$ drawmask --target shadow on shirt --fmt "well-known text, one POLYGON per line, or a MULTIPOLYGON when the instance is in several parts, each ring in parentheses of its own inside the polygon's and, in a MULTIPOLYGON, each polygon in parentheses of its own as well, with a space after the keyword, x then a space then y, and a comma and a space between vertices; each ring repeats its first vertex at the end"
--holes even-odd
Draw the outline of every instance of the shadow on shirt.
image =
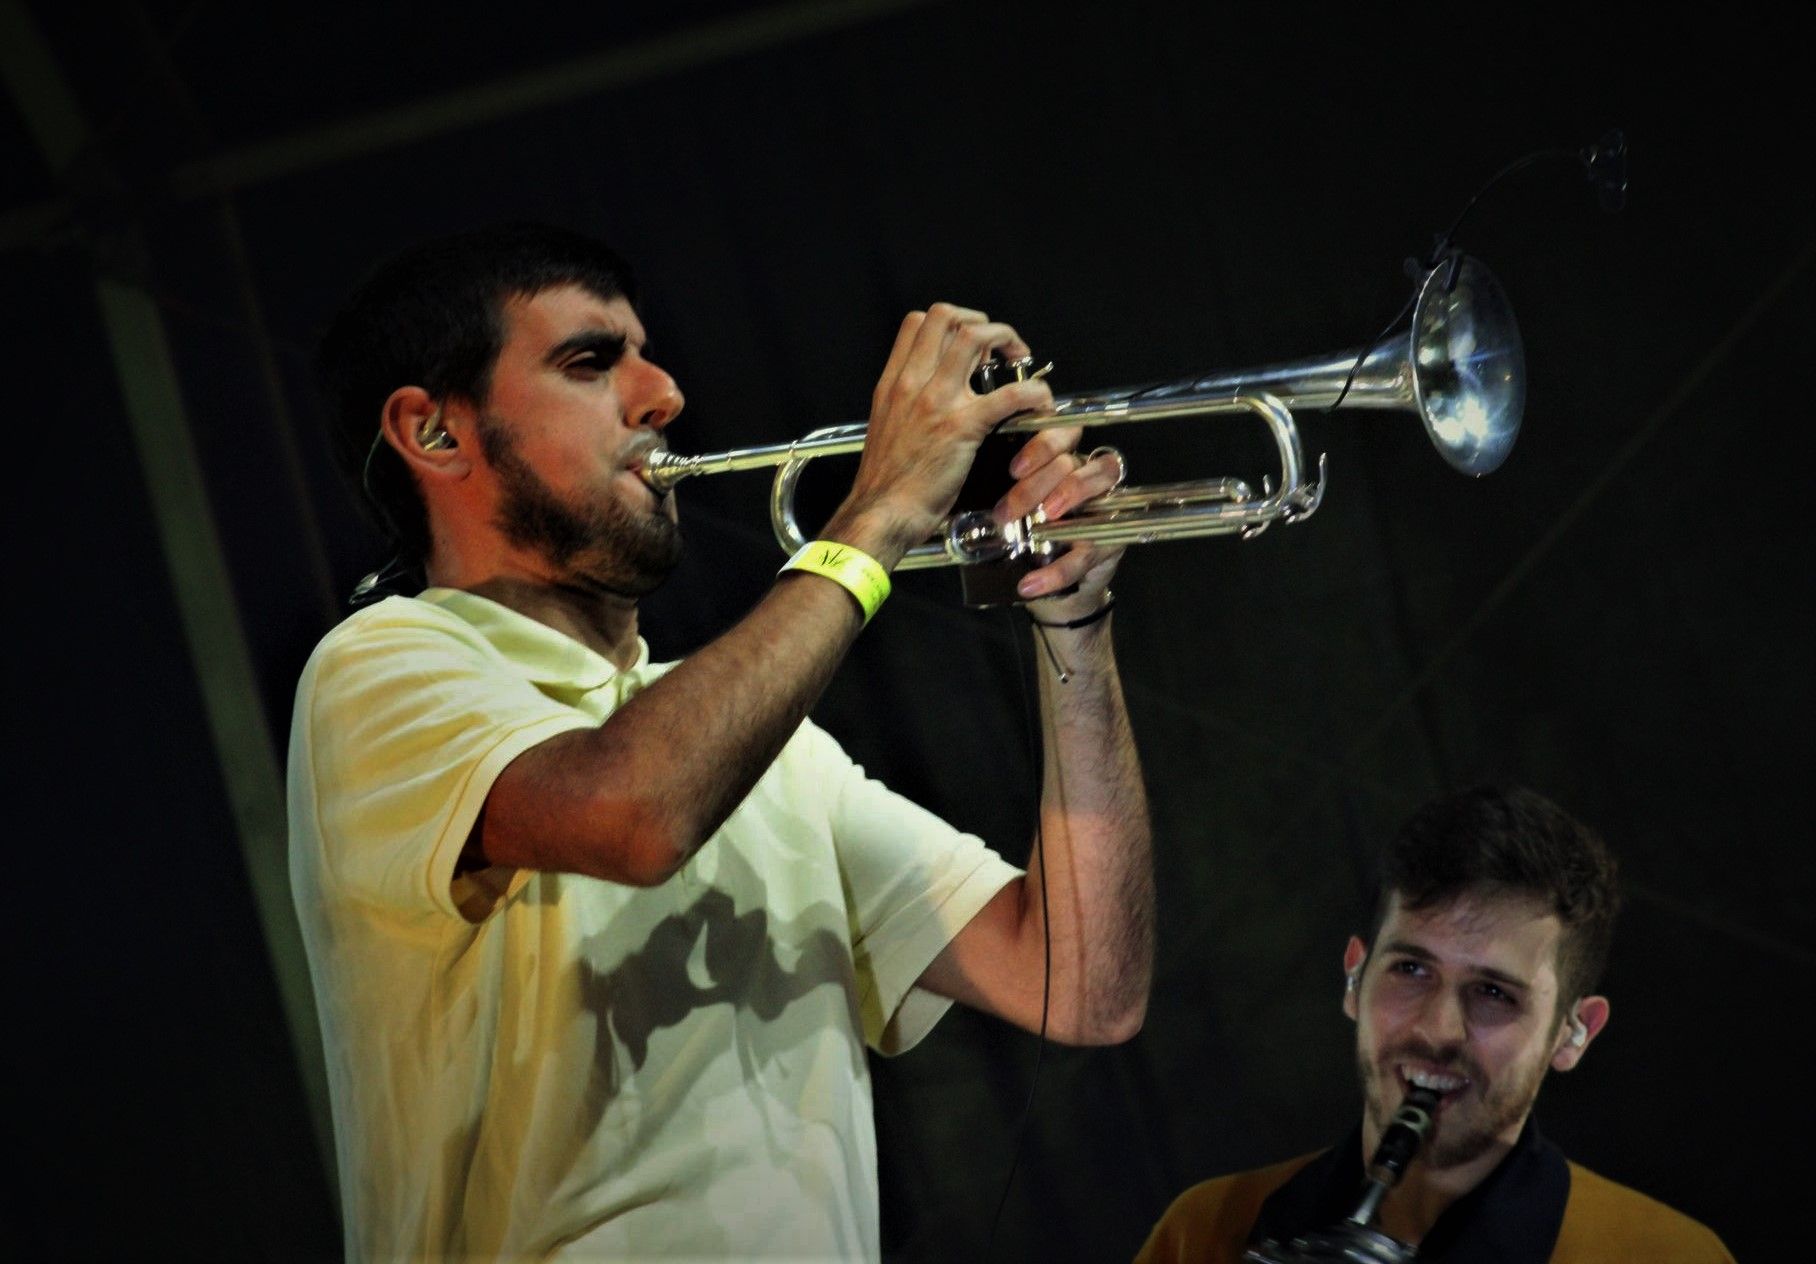
POLYGON ((626 918, 588 938, 586 956, 579 964, 583 1002, 598 1019, 590 1092, 574 1108, 593 1112, 588 1133, 603 1125, 630 1128, 632 1156, 660 1135, 663 1150, 688 1141, 677 1117, 692 1103, 701 1146, 711 1153, 713 1114, 730 1097, 746 1128, 755 1120, 777 1165, 789 1165, 803 1121, 820 1121, 845 1131, 852 1109, 850 1085, 865 1073, 862 1025, 845 908, 822 900, 783 914, 773 912, 764 879, 733 847, 717 853, 715 880, 744 894, 745 912, 722 885, 706 885, 684 906, 664 916, 607 970, 592 964, 622 951, 617 933, 626 918), (736 1059, 735 1070, 723 1057, 729 1048, 736 1059), (835 1087, 841 1100, 826 1100, 835 1087))

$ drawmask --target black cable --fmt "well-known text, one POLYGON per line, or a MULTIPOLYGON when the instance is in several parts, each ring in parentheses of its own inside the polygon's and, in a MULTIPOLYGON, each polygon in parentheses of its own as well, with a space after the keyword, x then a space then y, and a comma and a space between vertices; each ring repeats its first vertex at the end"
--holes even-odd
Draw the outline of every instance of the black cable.
POLYGON ((1443 256, 1459 228, 1483 196, 1503 180, 1517 172, 1540 161, 1555 158, 1586 161, 1577 151, 1558 147, 1533 151, 1507 164, 1482 184, 1471 197, 1446 230, 1437 239, 1427 267, 1434 266, 1443 256))
POLYGON ((1323 411, 1333 412, 1340 407, 1346 398, 1361 367, 1375 347, 1397 327, 1401 320, 1405 318, 1417 299, 1420 287, 1417 285, 1394 316, 1371 338, 1363 345, 1334 402, 1323 411))
MULTIPOLYGON (((1603 209, 1614 213, 1624 206, 1626 183, 1626 144, 1624 134, 1618 129, 1605 133, 1596 143, 1577 151, 1555 146, 1532 151, 1506 164, 1478 187, 1447 228, 1435 237, 1433 250, 1424 259, 1408 258, 1407 267, 1415 284, 1412 293, 1393 317, 1361 349, 1336 398, 1324 411, 1332 412, 1342 405, 1368 356, 1407 316, 1422 289, 1424 278, 1452 254, 1455 235, 1481 199, 1498 184, 1519 171, 1538 162, 1560 158, 1581 164, 1587 181, 1596 186, 1603 209)), ((1131 401, 1184 387, 1184 383, 1169 381, 1146 384, 1120 393, 1131 401)))
POLYGON ((1361 367, 1375 347, 1397 327, 1413 306, 1423 286, 1424 278, 1451 254, 1456 233, 1481 199, 1498 184, 1524 168, 1549 159, 1562 158, 1579 162, 1584 166, 1587 178, 1601 190, 1604 208, 1618 210, 1618 203, 1608 195, 1612 182, 1618 182, 1618 193, 1625 193, 1624 166, 1617 171, 1609 169, 1610 158, 1624 163, 1625 141, 1620 131, 1606 133, 1597 144, 1579 151, 1556 147, 1532 151, 1508 163, 1479 186, 1445 230, 1435 238, 1433 249, 1424 260, 1408 259, 1409 271, 1413 271, 1414 289, 1394 317, 1362 347, 1335 400, 1325 411, 1334 412, 1345 400, 1361 367))
MULTIPOLYGON (((1014 1134, 1010 1165, 992 1218, 986 1248, 994 1245, 1002 1214, 1017 1171, 1038 1088, 1039 1074, 1047 1043, 1052 974, 1051 939, 1043 831, 1041 825, 1041 798, 1037 780, 1036 803, 1036 830, 1033 843, 1034 861, 1040 883, 1043 942, 1043 973, 1042 1004, 1036 1056, 1031 1075, 1028 1095, 1014 1134)), ((1010 632, 1021 690, 1024 731, 1032 768, 1041 769, 1040 750, 1037 744, 1038 701, 1028 696, 1028 666, 1024 656, 1020 629, 1014 617, 1016 608, 1009 611, 1011 625, 1010 632)))

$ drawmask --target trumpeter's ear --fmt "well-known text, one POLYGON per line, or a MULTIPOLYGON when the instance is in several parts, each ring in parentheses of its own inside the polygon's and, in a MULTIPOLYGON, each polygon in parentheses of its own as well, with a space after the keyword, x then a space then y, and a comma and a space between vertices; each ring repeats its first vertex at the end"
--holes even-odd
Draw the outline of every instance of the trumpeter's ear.
POLYGON ((387 398, 381 416, 381 436, 420 477, 435 479, 464 477, 471 467, 456 431, 460 426, 460 419, 442 407, 420 386, 408 386, 397 389, 387 398))

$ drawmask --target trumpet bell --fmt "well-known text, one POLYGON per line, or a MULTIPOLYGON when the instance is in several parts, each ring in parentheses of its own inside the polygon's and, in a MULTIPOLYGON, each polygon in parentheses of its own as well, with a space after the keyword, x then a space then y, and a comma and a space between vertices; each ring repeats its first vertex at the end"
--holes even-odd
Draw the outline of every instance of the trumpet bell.
POLYGON ((1513 312, 1498 282, 1485 266, 1466 256, 1458 256, 1428 272, 1421 286, 1408 335, 1415 406, 1432 444, 1454 469, 1476 477, 1498 469, 1510 451, 1519 431, 1525 400, 1524 348, 1513 312))
POLYGON ((1217 373, 1164 389, 1177 401, 1256 391, 1268 391, 1290 409, 1382 410, 1417 413, 1431 443, 1451 467, 1472 477, 1491 473, 1506 459, 1518 435, 1525 402, 1524 346, 1506 294, 1485 264, 1458 253, 1428 270, 1419 284, 1411 320, 1367 349, 1280 363, 1260 368, 1217 373))

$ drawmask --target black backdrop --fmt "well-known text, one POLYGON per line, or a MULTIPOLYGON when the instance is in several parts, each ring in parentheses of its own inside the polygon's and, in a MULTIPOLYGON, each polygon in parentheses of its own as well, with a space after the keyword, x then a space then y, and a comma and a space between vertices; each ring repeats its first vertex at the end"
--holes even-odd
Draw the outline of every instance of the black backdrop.
MULTIPOLYGON (((1490 777, 1530 782, 1600 827, 1623 857, 1630 899, 1608 983, 1615 1019, 1579 1072, 1547 1085, 1540 1118, 1575 1158, 1704 1218, 1744 1257, 1763 1257, 1786 1222, 1809 1057, 1795 1033, 1811 999, 1810 620, 1806 373, 1816 213, 1789 34, 1734 10, 1631 26, 1586 15, 1114 4, 1088 12, 1031 4, 538 6, 497 14, 325 5, 7 5, 34 25, 91 133, 76 162, 51 168, 34 142, 47 107, 29 79, 0 117, 0 235, 11 449, 7 765, 14 771, 14 1180, 0 1197, 28 1257, 331 1258, 339 1235, 172 585, 93 294, 97 272, 156 298, 277 760, 296 671, 356 577, 382 559, 330 467, 306 351, 335 302, 373 259, 419 236, 508 215, 598 231, 638 263, 659 355, 689 392, 675 446, 703 452, 859 417, 901 311, 947 296, 1015 321, 1072 390, 1258 364, 1360 343, 1403 299, 1401 267, 1504 160, 1625 127, 1634 155, 1630 208, 1607 217, 1570 166, 1535 167, 1490 196, 1462 237, 1501 276, 1519 313, 1532 372, 1525 433, 1505 469, 1478 483, 1450 473, 1405 418, 1307 419, 1308 448, 1330 452, 1330 496, 1314 520, 1248 541, 1166 544, 1131 553, 1118 580, 1118 646, 1156 809, 1161 962, 1146 1030, 1123 1049, 1048 1052, 995 1245, 984 1245, 1035 1059, 1032 1039, 956 1012, 912 1056, 876 1065, 887 1250, 900 1258, 1126 1259, 1171 1196, 1194 1179, 1317 1147, 1346 1126, 1357 1108, 1337 956, 1367 912, 1369 852, 1427 794, 1490 777), (382 112, 427 98, 484 101, 487 84, 627 48, 631 70, 537 104, 381 135, 382 112), (316 150, 250 148, 303 133, 316 150)), ((1020 639, 1006 618, 966 614, 943 574, 905 577, 815 713, 873 772, 1020 858, 1032 820, 1020 639)), ((692 484, 682 498, 691 556, 645 618, 659 657, 686 653, 740 615, 777 564, 758 477, 692 484)), ((1241 426, 1180 425, 1118 435, 1139 480, 1264 472, 1263 446, 1241 426)))

